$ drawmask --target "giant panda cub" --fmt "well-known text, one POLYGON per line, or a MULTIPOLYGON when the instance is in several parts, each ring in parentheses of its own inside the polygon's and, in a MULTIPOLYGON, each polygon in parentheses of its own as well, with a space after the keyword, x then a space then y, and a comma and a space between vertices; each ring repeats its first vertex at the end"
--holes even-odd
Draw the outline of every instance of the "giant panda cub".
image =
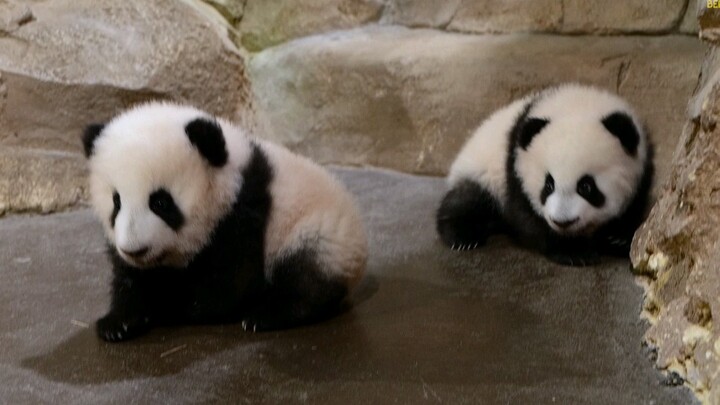
POLYGON ((566 265, 583 266, 597 263, 601 254, 627 256, 633 234, 644 218, 653 172, 653 149, 636 114, 626 101, 603 90, 575 84, 568 84, 525 97, 495 112, 477 129, 464 146, 451 167, 448 177, 450 189, 444 197, 437 213, 437 229, 443 242, 455 250, 467 250, 482 245, 491 234, 508 233, 524 246, 540 251, 553 261, 566 265))
POLYGON ((362 278, 366 264, 367 244, 364 229, 353 199, 342 185, 320 166, 279 146, 249 137, 243 129, 195 108, 168 103, 153 102, 130 109, 103 125, 90 125, 83 136, 84 150, 89 161, 91 202, 109 239, 109 254, 113 268, 110 311, 95 325, 100 339, 117 342, 139 336, 156 325, 194 323, 241 322, 245 330, 262 331, 293 327, 319 320, 337 311, 354 285, 362 278))

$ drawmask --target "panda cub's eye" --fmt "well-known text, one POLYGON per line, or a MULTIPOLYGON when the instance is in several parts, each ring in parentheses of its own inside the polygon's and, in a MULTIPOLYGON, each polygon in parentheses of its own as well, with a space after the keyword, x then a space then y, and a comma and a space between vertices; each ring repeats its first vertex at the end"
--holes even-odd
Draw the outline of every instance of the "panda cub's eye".
POLYGON ((150 195, 148 204, 151 211, 164 221, 168 226, 175 230, 178 230, 184 222, 184 217, 177 205, 175 203, 171 194, 162 188, 155 191, 150 195))
POLYGON ((113 204, 114 209, 119 210, 121 207, 121 202, 119 193, 116 190, 113 194, 112 198, 113 204))
POLYGON ((540 196, 541 203, 544 204, 547 199, 554 191, 555 187, 554 178, 548 173, 547 173, 545 178, 545 182, 540 196))
POLYGON ((550 191, 554 191, 554 179, 549 173, 546 175, 544 187, 548 190, 550 191))
POLYGON ((577 182, 576 192, 587 201, 592 205, 596 207, 600 207, 604 205, 605 199, 605 195, 601 192, 597 186, 593 177, 589 175, 585 175, 577 182))
POLYGON ((113 204, 113 210, 111 214, 110 221, 112 227, 114 228, 115 221, 118 214, 121 208, 121 201, 119 193, 115 191, 114 190, 112 198, 113 204))

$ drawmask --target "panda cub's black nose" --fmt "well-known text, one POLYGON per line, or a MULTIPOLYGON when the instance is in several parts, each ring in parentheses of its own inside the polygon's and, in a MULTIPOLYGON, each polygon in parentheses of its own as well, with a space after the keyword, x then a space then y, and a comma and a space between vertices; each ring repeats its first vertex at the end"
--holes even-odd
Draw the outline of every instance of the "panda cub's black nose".
POLYGON ((126 255, 135 258, 139 258, 143 256, 149 251, 149 247, 145 247, 131 251, 129 251, 122 249, 120 250, 126 255))
POLYGON ((558 226, 558 227, 563 229, 567 228, 572 225, 578 221, 578 218, 574 218, 574 219, 563 221, 561 221, 553 220, 553 223, 558 226))

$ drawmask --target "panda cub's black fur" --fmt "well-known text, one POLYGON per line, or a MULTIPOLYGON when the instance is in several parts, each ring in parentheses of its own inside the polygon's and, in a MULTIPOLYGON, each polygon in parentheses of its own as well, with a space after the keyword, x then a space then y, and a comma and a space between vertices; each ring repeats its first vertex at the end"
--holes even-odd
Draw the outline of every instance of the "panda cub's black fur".
POLYGON ((437 229, 442 241, 453 249, 468 250, 483 245, 491 234, 507 233, 522 245, 540 251, 553 261, 567 265, 582 266, 598 263, 601 253, 627 257, 634 232, 644 219, 653 177, 653 148, 630 106, 615 95, 590 87, 575 85, 566 85, 523 98, 494 113, 476 130, 454 162, 448 177, 451 188, 444 197, 437 212, 437 229))
POLYGON ((92 202, 110 238, 108 252, 113 268, 111 304, 108 313, 97 322, 97 333, 104 340, 121 341, 142 335, 155 326, 191 323, 241 322, 245 329, 255 331, 288 328, 317 321, 336 313, 352 287, 363 274, 366 257, 365 235, 351 199, 340 185, 318 166, 277 146, 249 139, 237 128, 226 122, 221 122, 196 109, 172 104, 152 103, 127 111, 106 125, 90 126, 83 137, 85 152, 90 162, 92 202), (282 191, 289 201, 279 201, 277 183, 290 180, 305 184, 336 205, 316 207, 325 210, 318 216, 305 218, 299 214, 294 222, 284 218, 286 206, 299 205, 312 213, 316 203, 291 190, 282 191), (327 218, 357 226, 353 232, 319 221, 327 218), (346 250, 337 252, 320 245, 325 238, 346 250), (293 231, 304 238, 291 237, 293 231))

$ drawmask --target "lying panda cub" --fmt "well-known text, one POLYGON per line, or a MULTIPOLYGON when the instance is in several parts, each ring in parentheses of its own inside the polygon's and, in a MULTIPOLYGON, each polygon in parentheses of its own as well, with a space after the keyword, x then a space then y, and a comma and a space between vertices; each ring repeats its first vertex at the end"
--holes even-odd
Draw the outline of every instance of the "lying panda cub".
POLYGON ((360 216, 349 193, 323 168, 279 146, 247 136, 243 129, 191 107, 155 102, 132 108, 103 125, 91 125, 83 135, 84 151, 89 161, 91 200, 109 238, 113 275, 110 311, 97 322, 97 334, 106 341, 120 341, 139 336, 157 324, 240 322, 246 330, 259 331, 287 328, 319 320, 335 311, 364 273, 368 246, 360 216))
POLYGON ((563 85, 516 101, 494 113, 474 132, 452 165, 448 178, 450 189, 443 199, 437 214, 437 229, 443 242, 454 249, 467 250, 483 244, 488 236, 495 233, 508 233, 523 245, 539 250, 552 260, 562 264, 578 266, 590 265, 599 262, 599 254, 628 255, 631 239, 644 217, 653 175, 652 147, 637 117, 628 103, 616 96, 595 88, 578 85, 563 85))

